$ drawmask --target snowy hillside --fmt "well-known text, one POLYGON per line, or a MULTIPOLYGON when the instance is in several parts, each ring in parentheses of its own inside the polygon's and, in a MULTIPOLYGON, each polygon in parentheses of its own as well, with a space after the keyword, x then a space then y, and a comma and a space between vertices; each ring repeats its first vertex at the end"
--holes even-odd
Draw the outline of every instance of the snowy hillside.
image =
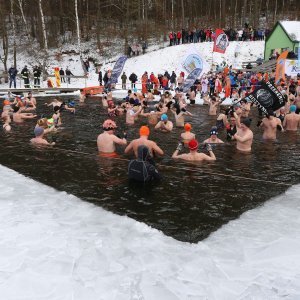
MULTIPOLYGON (((144 72, 164 73, 167 69, 170 73, 174 70, 176 72, 180 71, 180 67, 181 61, 188 51, 195 51, 203 57, 211 67, 213 58, 214 65, 224 62, 237 68, 241 68, 241 63, 249 61, 255 61, 259 58, 263 58, 264 46, 264 41, 257 41, 253 42, 230 42, 225 54, 216 53, 212 53, 213 44, 210 42, 191 44, 187 44, 169 47, 149 52, 145 54, 130 58, 126 61, 124 70, 129 78, 130 72, 135 72, 139 79, 144 72)), ((64 54, 58 55, 54 53, 49 59, 47 70, 49 74, 53 74, 53 67, 69 68, 74 75, 84 75, 79 55, 77 54, 64 54)), ((98 75, 92 62, 88 80, 80 79, 72 80, 71 86, 80 87, 98 85, 98 75)), ((21 70, 24 65, 28 65, 30 71, 36 63, 35 58, 27 56, 23 54, 18 57, 18 69, 21 70)), ((106 63, 103 60, 102 72, 113 68, 114 63, 106 63)), ((23 85, 23 82, 17 84, 19 87, 23 85)), ((68 85, 63 83, 62 86, 68 85)), ((2 83, 2 87, 6 86, 2 83)))

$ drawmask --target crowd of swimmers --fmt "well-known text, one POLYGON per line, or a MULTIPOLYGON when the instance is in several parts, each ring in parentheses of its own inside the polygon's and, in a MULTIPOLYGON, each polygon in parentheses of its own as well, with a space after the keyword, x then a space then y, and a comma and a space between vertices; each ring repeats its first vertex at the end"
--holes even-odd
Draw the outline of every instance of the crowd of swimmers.
MULTIPOLYGON (((125 155, 133 154, 136 158, 129 162, 128 173, 130 178, 143 182, 161 178, 154 161, 154 156, 163 156, 164 152, 162 148, 149 138, 152 130, 160 132, 164 135, 164 139, 168 139, 169 134, 173 131, 174 127, 183 128, 179 138, 180 142, 172 154, 172 158, 187 161, 212 161, 217 160, 211 145, 225 143, 219 137, 219 132, 224 132, 227 141, 235 141, 237 150, 245 154, 250 153, 253 140, 250 115, 254 107, 253 103, 245 101, 243 97, 247 95, 248 90, 242 90, 235 93, 231 90, 232 106, 220 106, 223 100, 222 93, 226 90, 226 86, 210 95, 208 90, 200 92, 195 84, 190 89, 188 93, 184 93, 182 89, 177 87, 174 91, 163 91, 159 96, 155 96, 151 90, 143 92, 136 89, 128 90, 127 96, 121 101, 114 101, 112 91, 108 90, 100 96, 103 108, 107 110, 108 118, 102 124, 103 131, 97 138, 98 153, 102 156, 112 158, 117 157, 116 145, 123 146, 125 155), (204 102, 208 107, 208 115, 215 117, 215 125, 211 128, 209 136, 203 142, 205 151, 199 152, 200 145, 190 123, 185 120, 193 115, 190 111, 195 102, 197 93, 201 93, 204 102), (115 134, 119 122, 124 117, 127 125, 133 126, 138 119, 143 119, 149 125, 140 126, 138 138, 128 141, 126 133, 121 136, 115 134)), ((300 78, 294 78, 279 83, 278 88, 285 97, 285 105, 275 112, 269 109, 268 114, 263 116, 257 125, 263 130, 262 138, 267 141, 274 141, 277 137, 277 131, 297 131, 300 124, 300 78)), ((49 103, 45 103, 52 111, 48 118, 38 118, 34 131, 35 137, 30 140, 33 145, 55 145, 55 142, 48 142, 45 136, 50 132, 58 130, 62 124, 61 115, 64 111, 75 114, 75 101, 64 102, 56 99, 49 103)), ((23 122, 27 119, 37 119, 36 110, 37 102, 31 92, 25 97, 6 98, 3 103, 2 119, 3 123, 3 130, 7 132, 11 131, 11 121, 17 124, 23 122)), ((83 96, 79 101, 84 101, 83 96)))

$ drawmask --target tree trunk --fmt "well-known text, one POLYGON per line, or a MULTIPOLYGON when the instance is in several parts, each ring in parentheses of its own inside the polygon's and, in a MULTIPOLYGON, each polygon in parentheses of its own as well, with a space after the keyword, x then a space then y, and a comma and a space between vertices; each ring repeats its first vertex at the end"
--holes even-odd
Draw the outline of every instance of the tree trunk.
POLYGON ((97 7, 96 24, 96 35, 97 43, 97 47, 100 51, 101 46, 100 39, 100 31, 101 29, 100 25, 101 11, 100 6, 101 0, 98 0, 97 3, 97 7))
POLYGON ((78 5, 77 0, 75 0, 75 12, 76 20, 77 36, 77 42, 79 50, 80 55, 81 57, 81 46, 80 31, 79 23, 78 12, 78 5))
POLYGON ((13 43, 13 49, 14 65, 16 68, 16 37, 15 24, 14 7, 14 0, 10 0, 11 8, 11 14, 10 12, 12 25, 13 43))
POLYGON ((181 0, 182 15, 182 28, 185 28, 185 17, 184 4, 184 0, 181 0))
POLYGON ((277 12, 278 0, 275 0, 274 16, 273 24, 274 23, 275 25, 277 14, 277 12))
POLYGON ((18 0, 20 10, 24 24, 25 30, 28 36, 28 38, 30 37, 30 33, 28 27, 27 21, 24 14, 23 5, 23 0, 18 0))
POLYGON ((42 30, 43 34, 44 49, 47 53, 48 52, 48 48, 47 35, 46 29, 44 16, 42 6, 42 0, 39 0, 39 7, 41 19, 42 30))

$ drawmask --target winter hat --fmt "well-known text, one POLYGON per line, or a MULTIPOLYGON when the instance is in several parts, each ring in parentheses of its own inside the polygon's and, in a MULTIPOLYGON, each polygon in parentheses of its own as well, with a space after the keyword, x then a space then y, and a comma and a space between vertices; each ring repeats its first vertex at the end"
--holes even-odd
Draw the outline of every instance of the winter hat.
POLYGON ((197 150, 199 145, 197 140, 194 139, 192 140, 188 143, 189 149, 193 151, 197 150))
POLYGON ((44 132, 44 129, 41 127, 37 127, 34 129, 34 133, 36 137, 37 137, 41 136, 44 132))

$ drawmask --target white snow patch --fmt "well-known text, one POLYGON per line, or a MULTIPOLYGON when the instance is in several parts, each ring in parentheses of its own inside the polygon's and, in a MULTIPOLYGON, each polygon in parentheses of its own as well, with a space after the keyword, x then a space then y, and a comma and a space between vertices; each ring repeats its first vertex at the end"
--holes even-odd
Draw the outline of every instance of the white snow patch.
POLYGON ((284 28, 290 37, 293 41, 299 41, 300 43, 300 21, 280 21, 281 24, 284 28))
POLYGON ((294 186, 284 194, 268 202, 263 206, 245 213, 239 219, 230 222, 205 240, 196 244, 182 243, 164 235, 160 232, 132 219, 115 215, 66 193, 57 191, 0 165, 0 291, 1 299, 12 300, 49 300, 57 299, 70 300, 157 299, 183 300, 188 299, 300 299, 300 185, 294 186))

